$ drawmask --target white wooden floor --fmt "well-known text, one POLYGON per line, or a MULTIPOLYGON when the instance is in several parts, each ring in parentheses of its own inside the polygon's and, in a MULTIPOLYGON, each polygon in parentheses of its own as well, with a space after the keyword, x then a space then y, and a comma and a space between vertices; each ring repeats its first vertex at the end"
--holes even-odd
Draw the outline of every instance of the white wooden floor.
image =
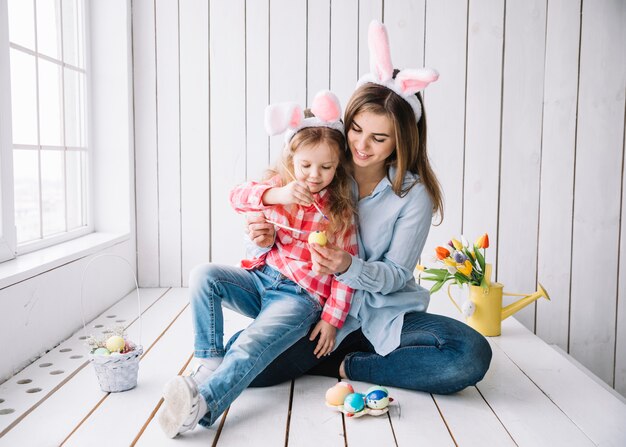
MULTIPOLYGON (((387 416, 349 419, 324 407, 324 392, 336 382, 331 378, 307 377, 271 388, 246 390, 212 429, 200 428, 174 440, 165 439, 154 418, 160 407, 160 393, 164 383, 172 376, 183 371, 191 357, 192 329, 186 289, 142 289, 143 326, 141 340, 145 353, 140 363, 138 386, 131 391, 111 394, 100 391, 92 366, 86 362, 87 349, 79 338, 84 335, 82 330, 21 372, 0 386, 0 446, 40 446, 67 445, 88 446, 161 445, 288 446, 458 446, 626 446, 626 405, 622 399, 510 318, 504 322, 503 336, 489 339, 494 353, 491 369, 480 384, 455 395, 441 396, 390 388, 390 394, 398 401, 387 416)), ((91 331, 101 330, 119 320, 125 320, 131 339, 139 339, 135 298, 133 292, 88 325, 91 331)), ((228 336, 246 321, 230 312, 226 318, 228 336)), ((451 311, 442 297, 434 297, 430 310, 446 314, 451 311)), ((351 382, 357 390, 365 390, 370 384, 351 382)))

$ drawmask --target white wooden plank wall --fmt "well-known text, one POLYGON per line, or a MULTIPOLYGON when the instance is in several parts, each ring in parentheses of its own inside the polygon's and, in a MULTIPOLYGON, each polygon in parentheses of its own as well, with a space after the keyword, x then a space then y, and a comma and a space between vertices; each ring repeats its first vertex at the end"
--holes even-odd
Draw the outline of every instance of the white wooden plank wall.
POLYGON ((548 342, 558 344, 621 393, 626 395, 626 287, 623 281, 626 249, 623 165, 624 157, 626 3, 620 0, 470 0, 465 1, 399 0, 243 0, 202 2, 198 0, 133 0, 133 23, 138 269, 142 286, 185 286, 190 268, 201 262, 235 263, 243 256, 242 219, 228 207, 228 190, 245 179, 258 179, 269 162, 275 162, 282 145, 282 137, 267 138, 261 124, 266 103, 292 100, 307 106, 318 89, 332 88, 344 105, 358 76, 369 70, 366 33, 371 18, 383 19, 389 29, 393 59, 397 67, 433 66, 441 71, 441 79, 424 94, 429 124, 429 151, 446 196, 446 218, 440 226, 432 228, 423 259, 430 264, 433 247, 462 232, 472 241, 485 230, 491 236, 487 259, 494 264, 498 279, 509 291, 532 292, 540 280, 551 294, 552 301, 530 306, 519 313, 517 318, 548 342))

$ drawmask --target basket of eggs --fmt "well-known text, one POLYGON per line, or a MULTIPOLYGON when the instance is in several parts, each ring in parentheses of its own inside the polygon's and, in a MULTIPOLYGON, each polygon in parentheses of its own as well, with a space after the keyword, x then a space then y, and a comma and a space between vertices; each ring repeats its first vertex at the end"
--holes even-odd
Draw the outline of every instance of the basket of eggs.
MULTIPOLYGON (((137 385, 139 361, 143 351, 141 343, 135 344, 127 338, 124 326, 117 326, 112 329, 103 331, 102 335, 89 335, 86 341, 90 348, 89 361, 93 364, 101 390, 107 392, 119 392, 131 389, 137 385)), ((85 332, 86 327, 83 309, 83 289, 85 274, 92 262, 103 256, 112 256, 122 259, 128 264, 132 272, 132 267, 126 259, 112 254, 101 254, 91 259, 83 271, 81 283, 81 314, 85 332)), ((137 292, 139 323, 139 342, 141 339, 141 307, 137 279, 133 272, 137 292)))

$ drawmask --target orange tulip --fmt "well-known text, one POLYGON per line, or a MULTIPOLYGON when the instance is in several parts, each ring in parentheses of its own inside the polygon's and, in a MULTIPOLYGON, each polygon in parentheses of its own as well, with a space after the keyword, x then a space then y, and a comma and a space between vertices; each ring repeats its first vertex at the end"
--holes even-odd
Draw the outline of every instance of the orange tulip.
POLYGON ((489 234, 485 233, 477 239, 475 243, 476 247, 485 249, 489 247, 489 240, 488 235, 489 234))
POLYGON ((439 260, 442 260, 450 256, 450 251, 443 247, 439 246, 435 248, 436 254, 436 255, 439 260))

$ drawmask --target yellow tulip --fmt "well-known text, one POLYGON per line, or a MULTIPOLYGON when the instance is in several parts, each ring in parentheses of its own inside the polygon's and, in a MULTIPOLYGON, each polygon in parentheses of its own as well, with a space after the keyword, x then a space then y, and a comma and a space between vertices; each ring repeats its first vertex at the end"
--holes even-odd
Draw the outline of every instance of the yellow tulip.
POLYGON ((462 243, 456 239, 453 238, 451 241, 453 245, 456 250, 461 250, 463 247, 462 243))
POLYGON ((458 264, 457 267, 458 271, 462 273, 463 275, 468 276, 471 274, 473 267, 470 261, 466 260, 463 264, 458 264))
POLYGON ((415 270, 418 270, 422 272, 425 270, 425 266, 421 265, 422 264, 417 264, 415 268, 417 269, 415 270))
POLYGON ((445 264, 448 266, 456 267, 457 264, 455 260, 449 257, 444 259, 443 260, 444 264, 445 264))

